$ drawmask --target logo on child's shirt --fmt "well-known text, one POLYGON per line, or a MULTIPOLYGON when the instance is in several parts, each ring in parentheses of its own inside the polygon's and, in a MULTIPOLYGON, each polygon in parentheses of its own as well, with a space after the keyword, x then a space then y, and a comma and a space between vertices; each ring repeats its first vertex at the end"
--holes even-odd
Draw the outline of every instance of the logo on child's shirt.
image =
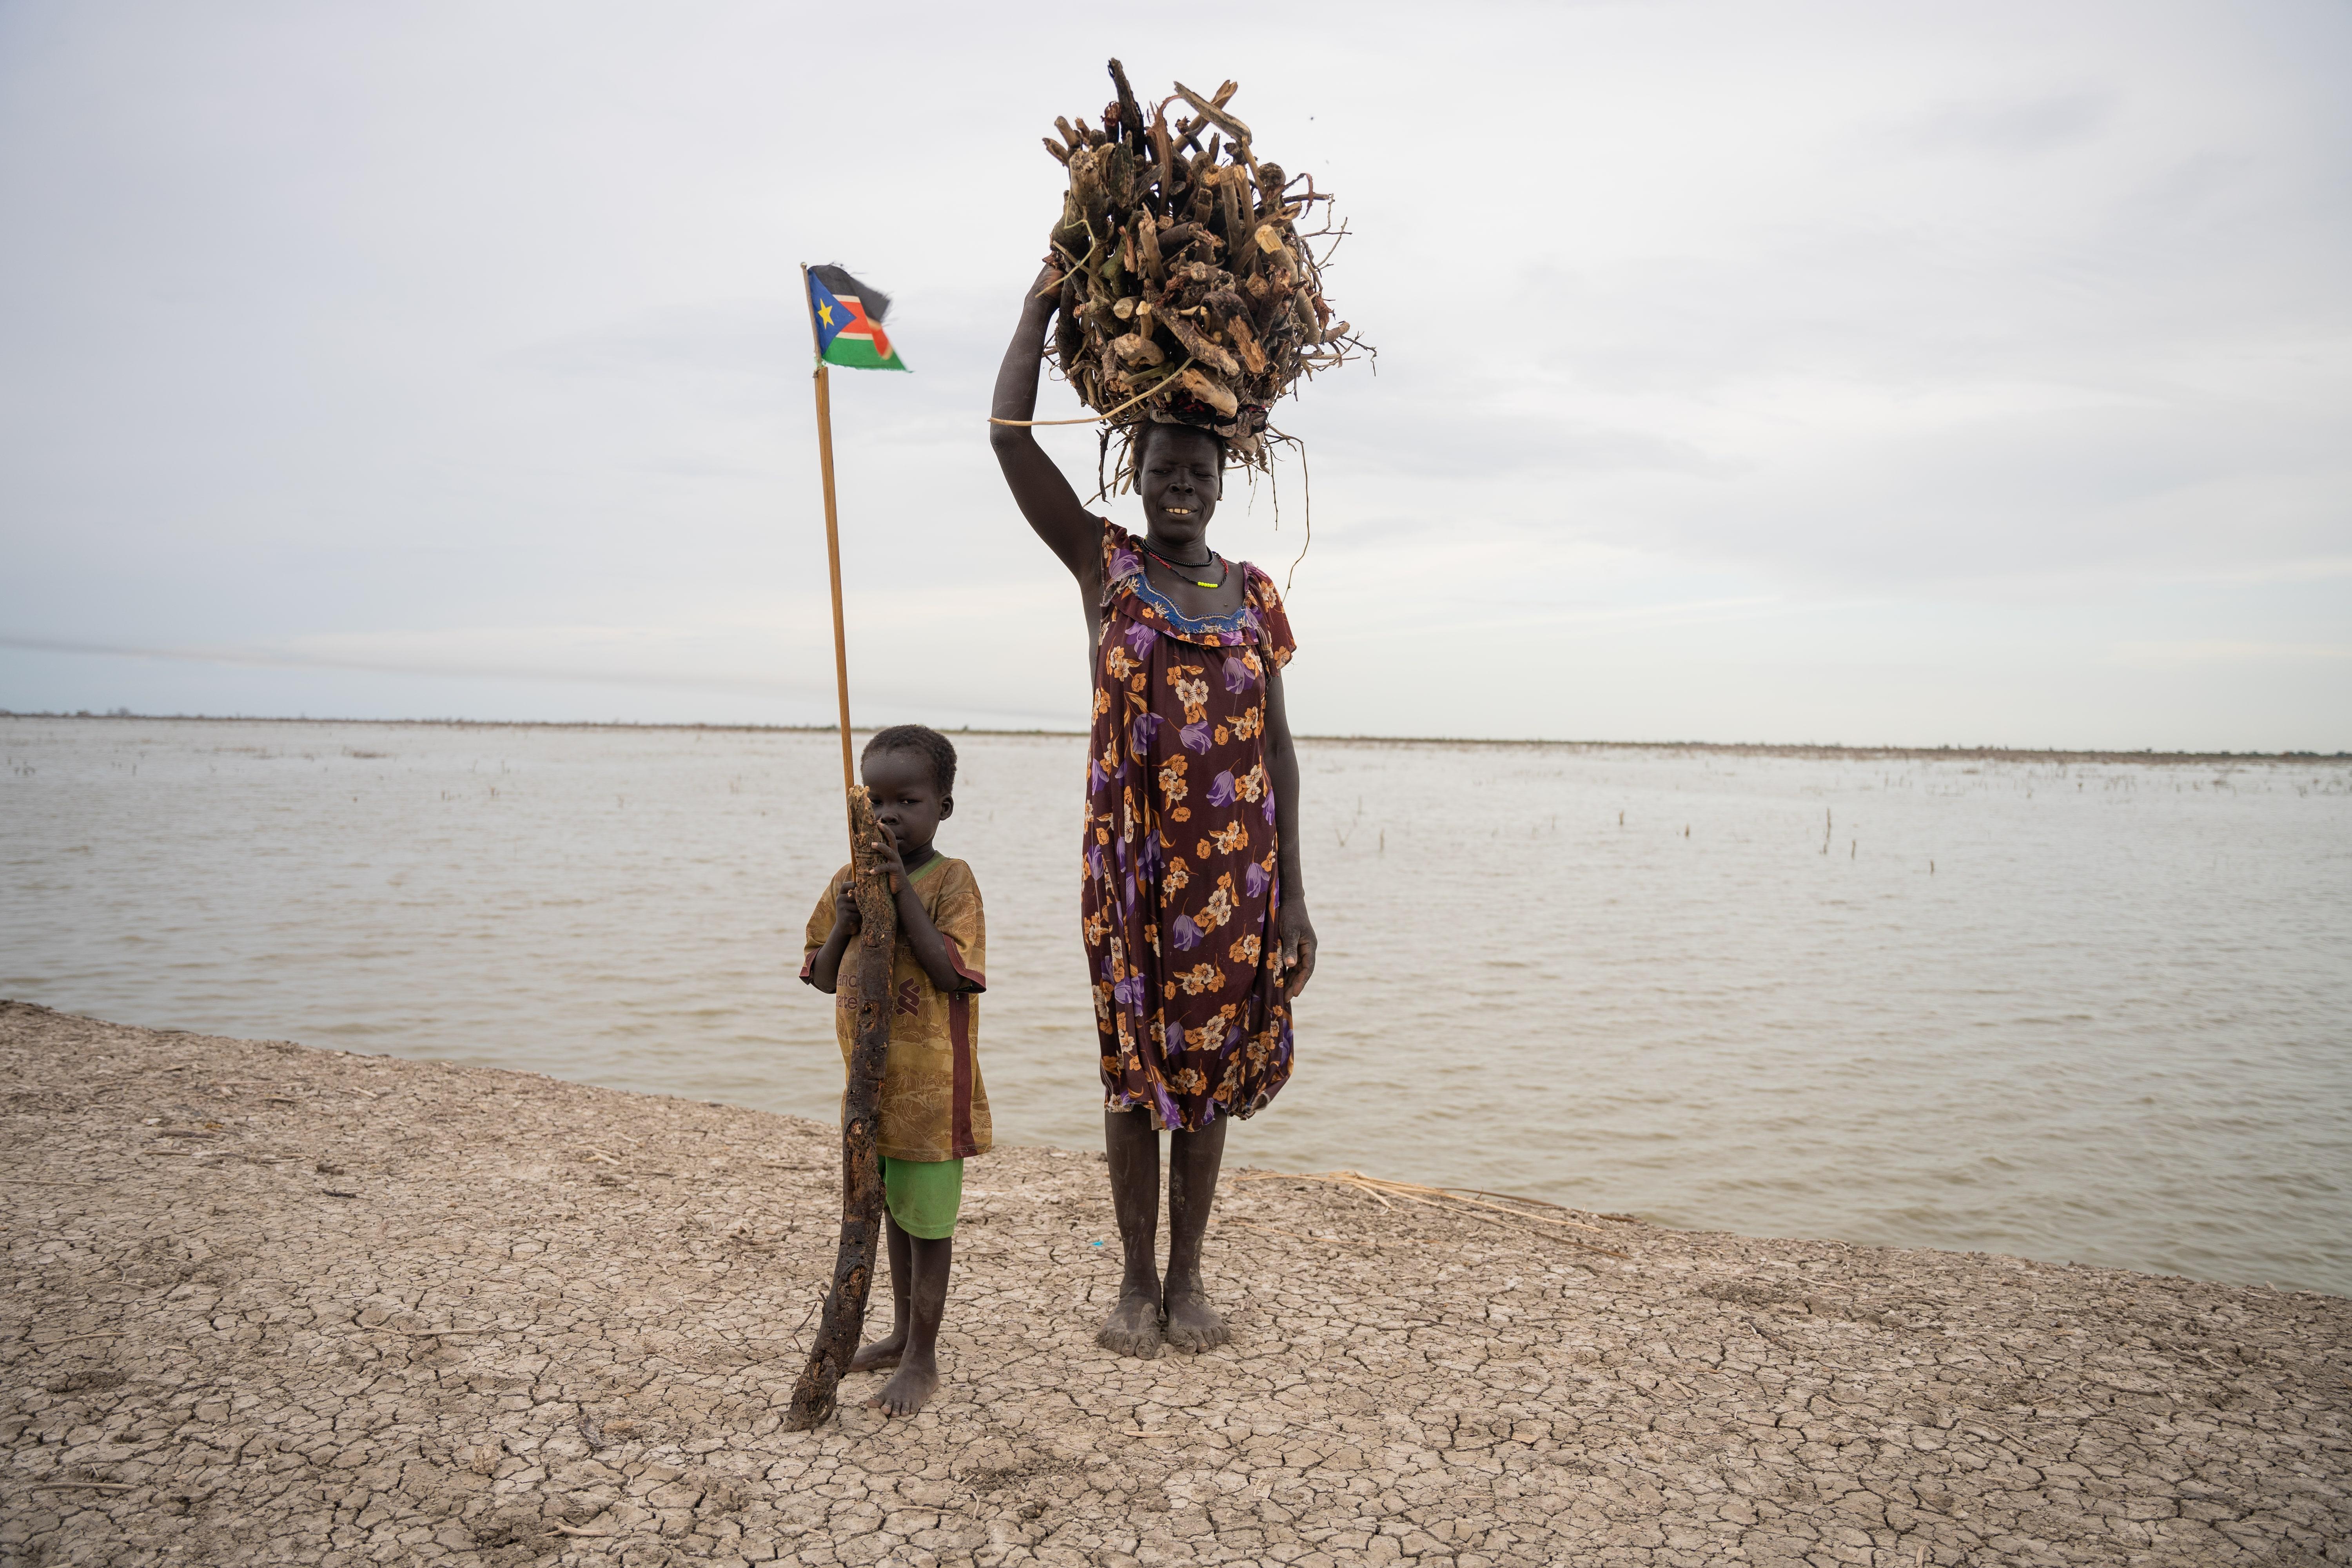
POLYGON ((900 983, 898 992, 896 1011, 900 1014, 911 1016, 919 1014, 920 1010, 920 991, 918 980, 908 978, 900 983))

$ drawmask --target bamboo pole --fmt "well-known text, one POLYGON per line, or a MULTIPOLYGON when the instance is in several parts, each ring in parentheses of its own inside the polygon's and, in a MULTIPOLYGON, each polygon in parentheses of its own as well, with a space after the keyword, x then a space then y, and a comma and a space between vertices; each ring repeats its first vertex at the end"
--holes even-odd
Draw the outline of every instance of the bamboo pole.
MULTIPOLYGON (((819 350, 814 374, 833 616, 840 740, 854 891, 862 924, 852 973, 839 977, 855 987, 855 1026, 843 1108, 843 1205, 835 1275, 806 1364, 793 1389, 784 1425, 790 1430, 812 1430, 835 1414, 838 1384, 861 1335, 881 1233, 884 1196, 877 1143, 877 1101, 887 1054, 897 922, 895 900, 876 861, 875 823, 866 792, 855 782, 846 674, 845 616, 830 426, 829 378, 812 312, 813 342, 819 350)), ((809 300, 807 268, 803 266, 803 300, 809 300)))

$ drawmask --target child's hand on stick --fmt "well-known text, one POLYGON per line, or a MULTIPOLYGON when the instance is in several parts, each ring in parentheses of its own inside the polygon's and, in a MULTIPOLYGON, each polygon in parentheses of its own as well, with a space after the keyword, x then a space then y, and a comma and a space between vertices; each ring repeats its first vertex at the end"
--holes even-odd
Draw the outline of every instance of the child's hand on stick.
POLYGON ((876 858, 877 869, 884 875, 887 890, 894 899, 908 887, 906 868, 894 835, 889 828, 877 824, 872 845, 876 858))
POLYGON ((855 866, 843 873, 834 890, 835 928, 845 939, 856 937, 862 930, 862 915, 856 900, 855 883, 855 866))

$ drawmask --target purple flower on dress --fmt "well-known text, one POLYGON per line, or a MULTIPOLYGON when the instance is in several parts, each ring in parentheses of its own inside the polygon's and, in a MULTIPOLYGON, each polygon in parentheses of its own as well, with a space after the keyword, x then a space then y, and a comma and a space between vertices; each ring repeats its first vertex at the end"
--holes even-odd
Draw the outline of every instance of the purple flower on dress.
POLYGON ((1123 549, 1114 550, 1110 559, 1110 574, 1113 581, 1140 573, 1140 560, 1131 552, 1123 549))
POLYGON ((1140 875, 1150 877, 1155 875, 1163 863, 1158 833, 1146 833, 1139 847, 1136 858, 1138 870, 1140 875))
POLYGON ((1137 899, 1137 885, 1135 877, 1130 870, 1124 879, 1123 896, 1123 903, 1131 909, 1137 899))
POLYGON ((1101 790, 1106 781, 1097 759, 1090 757, 1088 761, 1087 778, 1087 789, 1090 797, 1101 790))
POLYGON ((1233 804, 1236 798, 1234 777, 1229 770, 1217 774, 1209 786, 1206 798, 1209 805, 1221 807, 1233 804))
POLYGON ((1086 852, 1086 863, 1090 875, 1099 879, 1104 873, 1104 860, 1101 847, 1098 844, 1088 847, 1086 852))
POLYGON ((1235 655, 1225 658, 1223 668, 1225 687, 1229 694, 1238 695, 1247 690, 1256 679, 1244 661, 1235 655))
POLYGON ((1140 658, 1158 639, 1158 633, 1150 626, 1141 622, 1131 622, 1125 635, 1131 652, 1140 658))
POLYGON ((1130 747, 1133 753, 1146 754, 1158 729, 1165 722, 1163 716, 1145 710, 1136 715, 1130 725, 1130 747))
POLYGON ((1187 952, 1198 947, 1202 939, 1200 928, 1191 917, 1180 916, 1171 923, 1171 930, 1173 944, 1179 951, 1187 952))
POLYGON ((1265 823, 1269 826, 1273 826, 1276 819, 1276 804, 1273 791, 1269 789, 1265 794, 1263 804, 1263 816, 1265 823))
POLYGON ((1211 749, 1210 724, 1204 721, 1198 723, 1186 724, 1180 729, 1180 742, 1185 749, 1197 753, 1204 754, 1211 749))
POLYGON ((1185 1031, 1181 1024, 1171 1022, 1166 1026, 1163 1049, 1166 1056, 1172 1058, 1185 1049, 1185 1031))
POLYGON ((1116 983, 1113 987, 1114 997, 1120 1005, 1140 1010, 1144 1002, 1145 985, 1141 976, 1132 976, 1116 983))
POLYGON ((1270 883, 1271 879, 1263 866, 1254 862, 1245 868, 1244 885, 1245 897, 1255 898, 1264 894, 1270 883))

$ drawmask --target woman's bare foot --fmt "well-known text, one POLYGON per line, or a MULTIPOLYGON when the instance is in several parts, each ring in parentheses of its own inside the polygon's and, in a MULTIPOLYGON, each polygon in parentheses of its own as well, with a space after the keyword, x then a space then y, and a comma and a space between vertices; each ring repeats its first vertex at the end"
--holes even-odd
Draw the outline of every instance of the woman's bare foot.
POLYGON ((1169 1289, 1165 1300, 1165 1342, 1178 1351, 1196 1352, 1229 1342, 1231 1334, 1222 1316, 1213 1309, 1201 1287, 1169 1289))
POLYGON ((854 1355, 848 1370, 853 1373, 897 1366, 900 1363, 906 1342, 906 1331, 901 1327, 887 1337, 861 1347, 854 1355))
POLYGON ((873 1398, 872 1403, 890 1416, 908 1416, 919 1411, 936 1391, 940 1383, 935 1361, 929 1358, 908 1358, 897 1373, 873 1398))
POLYGON ((1159 1302, 1155 1293, 1131 1289, 1125 1291, 1097 1335, 1097 1344, 1117 1354, 1155 1360, 1162 1344, 1159 1302))

